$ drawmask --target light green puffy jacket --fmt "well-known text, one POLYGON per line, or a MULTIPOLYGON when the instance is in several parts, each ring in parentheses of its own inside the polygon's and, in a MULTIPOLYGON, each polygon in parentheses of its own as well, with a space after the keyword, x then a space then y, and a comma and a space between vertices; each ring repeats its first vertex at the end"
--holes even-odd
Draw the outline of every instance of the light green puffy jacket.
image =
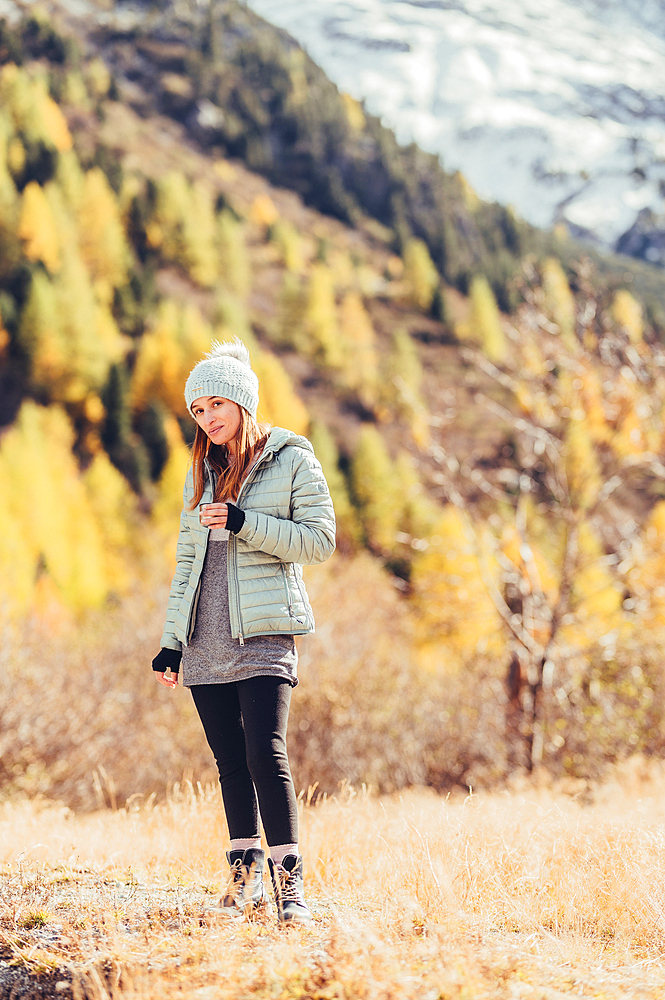
MULTIPOLYGON (((302 565, 323 562, 335 549, 335 516, 327 484, 320 465, 308 440, 282 428, 274 428, 260 457, 242 484, 236 503, 245 513, 245 522, 237 534, 230 534, 228 545, 228 586, 231 633, 242 644, 247 637, 272 634, 304 634, 314 630, 314 619, 302 578, 302 565)), ((199 507, 188 509, 193 493, 193 478, 191 468, 186 479, 176 556, 177 564, 169 598, 166 622, 161 647, 179 650, 188 643, 194 628, 200 583, 210 530, 199 522, 199 507)), ((209 468, 201 504, 213 502, 213 479, 209 468)))

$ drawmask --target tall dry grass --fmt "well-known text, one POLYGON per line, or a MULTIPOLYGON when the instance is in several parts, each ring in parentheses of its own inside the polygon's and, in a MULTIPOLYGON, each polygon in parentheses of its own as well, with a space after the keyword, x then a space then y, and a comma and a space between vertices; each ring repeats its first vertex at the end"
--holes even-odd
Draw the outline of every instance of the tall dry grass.
MULTIPOLYGON (((156 684, 149 664, 159 648, 169 583, 164 572, 151 572, 150 581, 117 605, 81 620, 65 620, 56 608, 21 623, 0 623, 0 795, 44 795, 80 810, 120 805, 132 794, 161 795, 177 781, 214 781, 214 765, 187 690, 170 691, 156 684)), ((368 555, 351 560, 338 559, 309 571, 308 582, 318 622, 318 632, 299 641, 301 685, 294 692, 289 733, 290 754, 297 788, 304 789, 316 783, 320 791, 335 791, 343 779, 387 792, 415 783, 440 788, 494 780, 505 771, 501 708, 492 679, 480 665, 474 677, 435 677, 420 670, 413 654, 413 622, 386 574, 368 555)))
POLYGON ((250 922, 228 920, 215 909, 225 876, 223 819, 217 788, 178 787, 163 803, 134 803, 123 809, 76 816, 65 808, 25 802, 4 805, 0 813, 0 949, 14 977, 22 970, 40 975, 55 995, 86 997, 313 998, 433 998, 528 997, 544 1000, 567 996, 662 998, 665 988, 665 772, 634 761, 605 785, 582 793, 534 785, 510 792, 444 798, 422 790, 378 798, 346 787, 339 795, 301 806, 302 841, 307 875, 307 894, 317 917, 312 928, 282 930, 270 914, 250 922))

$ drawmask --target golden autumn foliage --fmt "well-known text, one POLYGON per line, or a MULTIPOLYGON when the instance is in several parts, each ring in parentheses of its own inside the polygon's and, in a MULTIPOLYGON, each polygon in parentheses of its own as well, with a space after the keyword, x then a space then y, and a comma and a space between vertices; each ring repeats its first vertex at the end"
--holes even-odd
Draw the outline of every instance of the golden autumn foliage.
POLYGON ((277 222, 279 218, 279 213, 271 197, 266 193, 261 193, 256 196, 252 204, 250 211, 250 218, 253 223, 267 230, 277 222))
POLYGON ((179 525, 179 518, 183 503, 183 487, 191 459, 190 449, 185 445, 180 428, 174 417, 169 417, 165 424, 165 430, 169 447, 169 456, 157 485, 157 495, 153 503, 151 513, 151 522, 165 540, 165 546, 169 545, 169 559, 175 562, 175 547, 179 525))
POLYGON ((260 419, 276 426, 283 426, 299 434, 306 434, 309 424, 309 417, 306 407, 296 393, 288 373, 275 355, 266 351, 261 351, 253 354, 253 366, 259 379, 259 403, 258 414, 260 419))
POLYGON ((41 141, 61 153, 72 148, 72 139, 64 116, 60 108, 49 95, 45 81, 39 76, 32 78, 26 71, 9 62, 0 70, 0 104, 9 111, 17 131, 21 131, 29 140, 41 141))
POLYGON ((402 507, 397 477, 383 437, 373 425, 367 424, 362 427, 353 456, 351 467, 352 488, 361 521, 369 544, 378 551, 389 552, 394 550, 402 507))
POLYGON ((348 291, 343 297, 339 311, 339 336, 343 345, 344 359, 343 379, 347 386, 357 392, 364 405, 370 409, 376 402, 378 396, 379 370, 376 335, 370 318, 359 294, 354 291, 348 291))
POLYGON ((103 172, 98 168, 94 168, 85 174, 78 204, 78 226, 81 255, 93 279, 100 300, 109 303, 114 289, 126 282, 130 256, 116 198, 103 172))
POLYGON ((105 380, 110 365, 121 358, 126 347, 108 308, 96 300, 89 275, 75 249, 70 249, 66 255, 60 273, 52 280, 38 271, 33 274, 29 295, 21 318, 20 339, 31 352, 34 378, 37 384, 48 388, 54 399, 68 401, 85 399, 90 388, 99 388, 105 380))
POLYGON ((544 304, 547 313, 558 327, 561 335, 566 341, 567 345, 572 345, 574 341, 576 310, 574 297, 567 279, 560 262, 556 258, 548 257, 544 262, 542 268, 542 284, 544 296, 544 304))
POLYGON ((602 484, 602 480, 597 456, 583 414, 575 415, 567 423, 564 441, 564 464, 572 503, 575 508, 586 509, 592 506, 595 502, 602 484))
POLYGON ((243 225, 233 215, 229 210, 225 210, 220 213, 217 224, 217 237, 219 257, 219 277, 225 288, 232 294, 243 300, 247 297, 251 286, 251 270, 249 256, 247 249, 243 225))
POLYGON ((412 584, 416 613, 421 626, 423 662, 435 670, 456 671, 461 665, 471 663, 476 655, 498 656, 503 652, 505 640, 496 607, 490 595, 490 587, 500 585, 496 563, 482 538, 483 527, 474 527, 456 508, 448 507, 442 514, 430 538, 428 547, 415 557, 412 572, 412 584))
POLYGON ((139 410, 144 409, 150 400, 159 400, 175 413, 182 412, 184 405, 184 385, 189 373, 204 353, 210 349, 212 330, 195 305, 181 306, 170 300, 163 300, 159 306, 151 329, 142 338, 132 377, 131 388, 132 406, 139 410))
POLYGON ((288 272, 301 273, 304 269, 304 259, 301 235, 292 223, 287 220, 279 219, 270 227, 270 239, 277 249, 288 272))
POLYGON ((43 408, 27 401, 23 406, 15 424, 0 441, 0 474, 5 488, 0 492, 0 562, 4 578, 13 580, 11 588, 3 588, 3 600, 12 611, 26 611, 34 601, 39 581, 47 580, 53 593, 62 604, 75 610, 99 606, 111 590, 125 583, 127 576, 126 566, 114 557, 114 547, 126 545, 129 538, 128 518, 131 512, 124 480, 103 455, 98 456, 85 476, 81 474, 72 455, 73 432, 65 413, 56 407, 43 408))
POLYGON ((477 275, 472 279, 470 291, 470 301, 469 334, 470 338, 478 343, 490 361, 500 363, 505 360, 507 345, 505 335, 502 327, 500 314, 491 288, 485 277, 481 275, 477 275))
POLYGON ((411 299, 416 307, 427 313, 431 307, 435 291, 439 284, 440 278, 437 270, 431 259, 428 248, 422 240, 413 238, 407 241, 403 253, 404 277, 411 299))
POLYGON ((621 289, 616 292, 612 304, 612 316, 620 329, 624 331, 633 344, 638 344, 642 341, 644 323, 642 307, 627 289, 621 289))
MULTIPOLYGON (((366 624, 380 578, 406 626, 398 650, 417 651, 411 675, 424 705, 441 679, 457 693, 436 723, 453 749, 469 746, 455 713, 489 712, 503 734, 505 699, 521 702, 523 735, 542 723, 541 753, 560 770, 575 770, 590 717, 616 718, 589 690, 622 691, 620 672, 656 659, 665 625, 663 483, 665 363, 653 307, 593 274, 584 261, 526 258, 511 279, 498 256, 465 263, 444 288, 426 244, 364 218, 356 229, 320 215, 234 165, 191 148, 137 159, 137 137, 125 139, 123 126, 137 124, 102 60, 79 60, 60 68, 26 63, 0 69, 0 353, 10 390, 0 444, 0 563, 10 581, 0 596, 27 609, 53 601, 77 611, 123 592, 138 570, 131 554, 146 543, 158 577, 173 554, 184 477, 190 461, 182 385, 214 338, 241 336, 260 380, 260 418, 310 436, 329 481, 343 556, 370 549, 340 574, 356 590, 346 598, 366 624), (52 499, 43 527, 34 527, 21 502, 36 483, 52 499), (472 699, 491 662, 496 704, 472 699), (528 701, 540 682, 544 716, 528 721, 528 701), (66 101, 76 144, 51 93, 66 101), (493 289, 503 304, 519 301, 508 320, 499 313, 493 289), (566 273, 577 274, 574 296, 566 273)), ((385 747, 392 737, 382 698, 398 704, 399 675, 389 693, 380 667, 390 661, 393 632, 387 627, 371 648, 378 678, 352 682, 377 687, 375 717, 385 747)), ((463 784, 476 763, 441 778, 439 733, 418 780, 463 784)), ((294 50, 289 64, 295 103, 309 97, 305 58, 294 50)), ((344 719, 349 695, 326 680, 321 705, 329 697, 330 718, 344 719)), ((345 97, 341 123, 352 131, 365 127, 363 108, 345 97)), ((481 202, 460 176, 455 184, 460 205, 476 213, 481 202)), ((334 655, 323 645, 316 648, 336 682, 334 655)), ((647 719, 643 727, 655 747, 657 724, 647 719)), ((141 119, 138 143, 156 133, 141 119)), ((370 777, 387 771, 384 762, 367 765, 370 777)))
POLYGON ((215 282, 218 271, 218 251, 216 241, 216 224, 211 192, 203 182, 197 181, 192 185, 180 171, 172 170, 157 182, 157 195, 155 209, 147 231, 148 238, 152 246, 159 249, 166 261, 183 265, 195 282, 205 287, 211 287, 215 282))
POLYGON ((316 263, 311 270, 308 284, 304 320, 304 329, 308 353, 326 367, 339 368, 343 361, 342 350, 340 342, 334 282, 330 269, 325 263, 316 263))
POLYGON ((33 180, 26 187, 23 193, 18 234, 24 242, 24 253, 31 262, 42 261, 51 274, 58 271, 62 265, 60 235, 50 204, 42 187, 33 180))
POLYGON ((339 452, 333 437, 325 425, 315 419, 310 426, 309 438, 315 451, 316 456, 320 462, 328 484, 335 511, 338 538, 348 547, 355 547, 360 543, 361 529, 357 514, 351 501, 347 481, 339 466, 339 452))

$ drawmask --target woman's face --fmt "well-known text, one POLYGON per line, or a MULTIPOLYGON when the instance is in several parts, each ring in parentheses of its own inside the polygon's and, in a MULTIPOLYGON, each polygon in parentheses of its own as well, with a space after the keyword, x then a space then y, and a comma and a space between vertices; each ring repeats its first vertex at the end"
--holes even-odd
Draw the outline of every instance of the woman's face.
POLYGON ((201 397, 192 402, 191 409, 197 423, 215 445, 226 445, 229 452, 235 452, 235 440, 240 427, 241 418, 239 405, 232 401, 221 397, 201 397))

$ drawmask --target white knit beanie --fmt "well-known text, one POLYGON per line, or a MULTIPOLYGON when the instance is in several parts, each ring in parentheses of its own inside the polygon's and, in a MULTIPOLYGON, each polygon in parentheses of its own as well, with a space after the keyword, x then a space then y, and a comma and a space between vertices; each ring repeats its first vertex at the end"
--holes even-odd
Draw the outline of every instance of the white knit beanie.
POLYGON ((236 336, 232 342, 221 343, 212 341, 212 350, 194 367, 187 380, 184 393, 188 409, 191 414, 191 404, 200 397, 216 396, 231 400, 243 407, 252 417, 256 418, 259 394, 258 379, 251 366, 248 348, 236 336))

